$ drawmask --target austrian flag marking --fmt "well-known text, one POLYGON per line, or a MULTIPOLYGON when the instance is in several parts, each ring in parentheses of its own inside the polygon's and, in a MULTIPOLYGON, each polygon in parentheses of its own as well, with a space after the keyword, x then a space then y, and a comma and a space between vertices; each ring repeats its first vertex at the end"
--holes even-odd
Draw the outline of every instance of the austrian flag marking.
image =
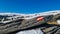
POLYGON ((37 21, 43 21, 44 19, 44 17, 43 16, 39 16, 37 19, 37 21))

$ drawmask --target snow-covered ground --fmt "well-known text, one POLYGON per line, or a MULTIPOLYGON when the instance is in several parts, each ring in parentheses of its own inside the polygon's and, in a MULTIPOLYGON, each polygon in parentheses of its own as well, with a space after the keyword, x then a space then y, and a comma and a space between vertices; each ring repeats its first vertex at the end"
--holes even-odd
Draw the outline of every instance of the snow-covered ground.
POLYGON ((57 20, 57 23, 60 24, 60 20, 57 20))
POLYGON ((43 34, 43 33, 40 29, 40 28, 36 29, 29 30, 23 31, 21 31, 15 34, 43 34))

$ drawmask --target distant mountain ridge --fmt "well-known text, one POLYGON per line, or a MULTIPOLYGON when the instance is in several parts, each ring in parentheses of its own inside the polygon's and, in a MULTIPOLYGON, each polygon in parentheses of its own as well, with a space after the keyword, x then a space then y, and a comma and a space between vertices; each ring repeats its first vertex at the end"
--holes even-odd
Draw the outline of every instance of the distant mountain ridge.
POLYGON ((51 11, 48 11, 39 13, 27 14, 15 13, 0 13, 0 15, 6 15, 10 16, 14 15, 25 16, 37 16, 42 15, 40 16, 49 15, 54 15, 60 13, 60 10, 55 10, 51 11))

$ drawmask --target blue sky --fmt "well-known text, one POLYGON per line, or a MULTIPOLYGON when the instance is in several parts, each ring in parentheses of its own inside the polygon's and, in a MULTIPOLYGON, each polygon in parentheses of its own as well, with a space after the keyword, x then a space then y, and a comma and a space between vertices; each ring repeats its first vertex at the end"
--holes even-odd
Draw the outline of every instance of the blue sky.
POLYGON ((0 0, 0 12, 6 12, 19 13, 37 13, 47 11, 56 10, 60 10, 60 0, 0 0))

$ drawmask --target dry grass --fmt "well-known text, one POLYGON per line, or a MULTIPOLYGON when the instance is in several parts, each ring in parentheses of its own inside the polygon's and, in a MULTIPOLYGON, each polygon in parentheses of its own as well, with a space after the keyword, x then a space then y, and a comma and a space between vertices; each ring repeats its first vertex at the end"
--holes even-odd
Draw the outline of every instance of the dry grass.
POLYGON ((51 24, 53 24, 58 25, 57 21, 51 21, 53 22, 50 21, 46 23, 51 24))

